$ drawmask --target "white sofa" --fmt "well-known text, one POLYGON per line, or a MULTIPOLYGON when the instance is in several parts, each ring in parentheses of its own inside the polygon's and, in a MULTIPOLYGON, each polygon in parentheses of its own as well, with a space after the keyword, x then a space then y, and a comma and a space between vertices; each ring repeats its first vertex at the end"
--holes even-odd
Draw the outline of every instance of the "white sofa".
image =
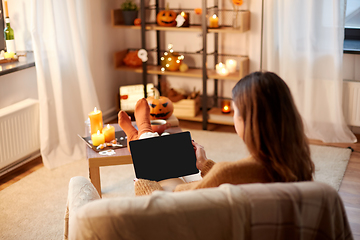
POLYGON ((353 239, 344 208, 338 193, 331 187, 323 183, 315 182, 254 184, 235 185, 224 184, 217 188, 205 189, 176 193, 157 191, 148 196, 101 199, 94 187, 89 180, 83 177, 73 177, 69 184, 68 202, 65 217, 65 228, 64 239, 76 240, 91 239, 130 239, 134 240, 141 239, 184 239, 188 240, 197 239, 302 239, 353 239))

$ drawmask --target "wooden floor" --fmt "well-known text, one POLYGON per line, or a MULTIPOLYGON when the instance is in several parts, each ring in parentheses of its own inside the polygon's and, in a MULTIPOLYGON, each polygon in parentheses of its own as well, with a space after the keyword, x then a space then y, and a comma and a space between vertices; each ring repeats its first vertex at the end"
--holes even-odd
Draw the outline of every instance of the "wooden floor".
MULTIPOLYGON (((355 239, 360 240, 360 134, 357 136, 359 143, 351 144, 325 144, 319 141, 313 140, 309 141, 312 144, 328 146, 343 147, 345 148, 350 147, 354 150, 352 154, 339 190, 339 194, 343 200, 351 228, 355 239)), ((11 172, 0 178, 0 191, 18 181, 43 166, 41 158, 40 157, 26 164, 15 171, 11 172)), ((207 130, 219 132, 230 132, 235 133, 234 127, 232 126, 209 124, 207 130)), ((202 124, 197 122, 184 121, 180 121, 180 127, 182 128, 202 130, 202 124)))

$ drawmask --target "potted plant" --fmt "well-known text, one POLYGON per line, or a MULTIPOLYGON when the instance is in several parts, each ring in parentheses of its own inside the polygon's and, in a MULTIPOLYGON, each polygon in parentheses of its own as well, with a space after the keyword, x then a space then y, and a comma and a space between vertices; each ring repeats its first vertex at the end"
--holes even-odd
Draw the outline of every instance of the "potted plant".
POLYGON ((125 25, 134 25, 134 20, 137 18, 138 14, 138 6, 132 1, 134 0, 126 0, 125 2, 121 4, 121 8, 125 25))

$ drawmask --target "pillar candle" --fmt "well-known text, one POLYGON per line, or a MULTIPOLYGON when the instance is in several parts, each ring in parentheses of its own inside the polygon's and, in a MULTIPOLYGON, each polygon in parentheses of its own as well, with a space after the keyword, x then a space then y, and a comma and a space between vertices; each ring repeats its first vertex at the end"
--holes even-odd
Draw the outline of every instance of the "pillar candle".
POLYGON ((209 28, 217 28, 219 27, 218 22, 218 18, 215 13, 213 16, 209 18, 209 28))
POLYGON ((231 59, 227 59, 225 64, 227 69, 230 72, 228 73, 232 73, 236 72, 236 68, 237 64, 236 60, 231 59))
POLYGON ((221 62, 217 64, 216 65, 216 73, 219 74, 220 74, 221 69, 225 67, 223 63, 221 62))
POLYGON ((101 132, 103 128, 103 124, 102 113, 101 111, 96 109, 96 106, 93 111, 89 113, 90 123, 91 130, 91 134, 97 133, 98 129, 101 132))
POLYGON ((223 76, 227 76, 229 74, 229 70, 228 72, 227 68, 224 67, 220 69, 219 75, 223 76))
POLYGON ((100 133, 100 130, 98 130, 97 133, 92 134, 91 136, 92 144, 95 146, 99 146, 101 144, 105 143, 105 138, 104 134, 100 133))
POLYGON ((103 127, 102 133, 104 134, 105 138, 105 142, 110 142, 115 139, 115 130, 114 126, 110 126, 108 123, 107 125, 104 129, 103 127))

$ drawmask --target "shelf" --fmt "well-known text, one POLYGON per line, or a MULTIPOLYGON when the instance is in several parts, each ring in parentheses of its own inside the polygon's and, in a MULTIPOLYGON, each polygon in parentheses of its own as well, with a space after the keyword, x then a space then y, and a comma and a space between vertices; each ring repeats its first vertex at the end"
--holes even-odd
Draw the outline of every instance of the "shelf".
MULTIPOLYGON (((226 76, 222 76, 216 73, 215 69, 208 69, 207 74, 209 79, 217 79, 230 80, 237 81, 248 74, 249 64, 249 59, 246 57, 242 57, 239 62, 239 68, 240 70, 230 74, 226 76)), ((147 65, 147 73, 150 74, 160 75, 175 76, 185 77, 202 78, 202 68, 189 68, 186 72, 174 71, 161 71, 160 68, 162 67, 155 65, 147 65)), ((142 67, 130 67, 123 65, 123 60, 126 55, 127 51, 128 50, 125 50, 115 53, 114 58, 115 68, 116 70, 136 72, 141 73, 143 72, 142 67)))
MULTIPOLYGON (((224 114, 222 113, 220 108, 216 108, 214 107, 208 111, 208 118, 207 122, 209 123, 218 124, 234 126, 233 117, 233 111, 229 114, 224 114)), ((203 120, 202 115, 202 111, 200 111, 197 116, 193 117, 176 117, 180 120, 186 120, 191 121, 202 122, 203 120)))
MULTIPOLYGON (((250 28, 250 11, 243 11, 239 13, 241 23, 239 29, 235 29, 231 27, 226 26, 214 29, 208 28, 208 33, 240 33, 248 31, 250 28)), ((155 24, 146 24, 145 29, 148 30, 169 31, 190 32, 202 32, 202 27, 199 25, 191 25, 188 27, 167 27, 159 26, 155 24)), ((116 28, 130 29, 134 29, 141 30, 141 26, 129 25, 123 25, 122 14, 121 9, 116 9, 111 11, 111 18, 112 26, 116 28)))

